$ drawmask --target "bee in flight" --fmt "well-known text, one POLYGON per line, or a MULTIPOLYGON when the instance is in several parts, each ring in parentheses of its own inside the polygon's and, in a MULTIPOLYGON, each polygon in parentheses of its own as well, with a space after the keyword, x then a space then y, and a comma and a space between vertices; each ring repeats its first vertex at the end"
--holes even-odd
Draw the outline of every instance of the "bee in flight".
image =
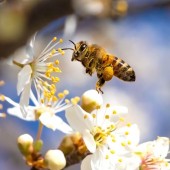
POLYGON ((98 81, 97 81, 96 85, 96 89, 99 93, 99 90, 102 94, 103 92, 100 88, 106 83, 104 82, 109 81, 111 80, 113 76, 115 76, 124 81, 135 81, 135 73, 131 66, 121 59, 116 57, 116 56, 109 54, 105 51, 105 49, 96 44, 89 44, 88 45, 86 41, 81 41, 75 44, 72 40, 68 40, 73 43, 75 49, 71 48, 66 48, 62 50, 66 50, 68 49, 73 50, 72 59, 71 58, 72 61, 76 60, 82 63, 82 64, 86 69, 86 73, 90 75, 91 77, 94 72, 97 72, 98 81))

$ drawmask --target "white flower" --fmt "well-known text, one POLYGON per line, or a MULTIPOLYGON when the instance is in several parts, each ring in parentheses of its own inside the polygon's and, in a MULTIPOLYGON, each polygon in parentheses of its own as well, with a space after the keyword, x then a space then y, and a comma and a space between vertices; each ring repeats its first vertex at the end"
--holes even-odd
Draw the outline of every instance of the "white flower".
POLYGON ((58 65, 58 60, 55 62, 49 62, 49 58, 57 56, 60 54, 65 54, 63 53, 65 52, 60 49, 56 50, 57 49, 54 49, 56 45, 62 42, 62 38, 57 42, 56 43, 57 38, 55 37, 52 39, 42 52, 38 55, 36 55, 35 50, 35 36, 34 36, 26 47, 25 49, 20 50, 13 55, 17 56, 13 59, 13 63, 21 68, 21 69, 18 74, 17 92, 19 96, 21 93, 20 103, 21 107, 24 106, 28 106, 29 102, 29 97, 32 81, 34 84, 36 89, 38 84, 42 85, 41 86, 42 90, 44 90, 44 83, 48 83, 45 81, 50 81, 54 83, 58 82, 59 78, 52 75, 53 72, 61 72, 60 69, 54 64, 58 65))
POLYGON ((144 143, 139 145, 135 151, 137 155, 140 160, 139 169, 137 170, 170 170, 170 166, 169 162, 170 160, 166 158, 169 152, 169 139, 165 137, 158 137, 157 140, 144 143))
POLYGON ((20 109, 20 105, 9 98, 5 96, 5 100, 14 106, 13 108, 8 108, 7 113, 9 113, 9 114, 20 118, 24 120, 31 121, 39 120, 43 125, 50 129, 55 130, 57 129, 65 133, 71 133, 72 131, 71 127, 67 124, 58 116, 55 114, 62 111, 69 107, 78 102, 79 98, 77 97, 71 99, 71 101, 65 98, 68 93, 68 91, 66 90, 62 93, 58 93, 58 97, 54 96, 51 96, 51 98, 46 98, 48 97, 44 96, 44 93, 39 92, 38 94, 39 96, 38 101, 32 92, 30 96, 32 101, 34 104, 34 106, 26 106, 22 107, 22 112, 28 116, 24 117, 23 117, 20 109))
POLYGON ((73 129, 81 133, 84 141, 88 150, 93 154, 88 156, 84 159, 82 163, 81 168, 83 170, 87 169, 87 167, 91 167, 88 169, 96 170, 101 169, 114 169, 113 167, 117 162, 105 161, 110 158, 110 153, 116 157, 115 161, 119 162, 118 161, 119 155, 124 155, 128 153, 132 148, 133 150, 133 145, 137 144, 139 140, 139 131, 137 126, 135 125, 128 124, 122 127, 118 127, 123 120, 122 115, 126 114, 128 111, 126 107, 118 106, 114 106, 110 107, 107 103, 106 108, 102 109, 98 109, 94 110, 91 114, 84 111, 80 106, 76 105, 66 109, 66 117, 69 123, 73 129))

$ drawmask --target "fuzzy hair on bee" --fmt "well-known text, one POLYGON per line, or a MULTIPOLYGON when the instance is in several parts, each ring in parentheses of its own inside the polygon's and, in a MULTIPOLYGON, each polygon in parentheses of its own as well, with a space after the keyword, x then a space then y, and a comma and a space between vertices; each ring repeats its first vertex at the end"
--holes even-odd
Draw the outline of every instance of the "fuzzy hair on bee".
POLYGON ((124 81, 131 82, 135 81, 136 78, 135 73, 131 66, 128 64, 123 60, 117 57, 106 52, 106 50, 102 47, 96 44, 89 44, 85 41, 81 41, 75 44, 73 41, 69 40, 74 45, 74 49, 72 48, 66 48, 62 50, 66 50, 68 49, 73 50, 72 58, 71 61, 78 61, 82 63, 86 70, 86 73, 90 75, 91 77, 94 72, 98 73, 97 74, 98 80, 96 84, 96 89, 99 93, 99 90, 102 94, 103 92, 100 88, 104 85, 106 81, 110 81, 113 77, 114 76, 124 81))

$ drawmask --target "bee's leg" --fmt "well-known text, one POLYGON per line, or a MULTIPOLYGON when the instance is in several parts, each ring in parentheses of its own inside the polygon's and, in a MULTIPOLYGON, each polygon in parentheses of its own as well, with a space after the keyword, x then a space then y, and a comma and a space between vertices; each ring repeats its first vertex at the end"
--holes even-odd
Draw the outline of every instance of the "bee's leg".
POLYGON ((96 89, 99 94, 99 90, 102 94, 104 93, 101 89, 102 86, 104 85, 105 81, 103 78, 103 74, 97 74, 97 75, 99 79, 97 83, 96 84, 96 89))
POLYGON ((86 73, 88 73, 91 77, 92 75, 92 70, 88 68, 86 68, 86 73))

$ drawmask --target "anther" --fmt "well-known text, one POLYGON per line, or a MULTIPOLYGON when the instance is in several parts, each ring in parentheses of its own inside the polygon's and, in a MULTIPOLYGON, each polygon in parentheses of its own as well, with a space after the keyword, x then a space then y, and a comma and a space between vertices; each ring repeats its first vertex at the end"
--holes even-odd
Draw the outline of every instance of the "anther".
POLYGON ((57 37, 53 37, 52 41, 55 42, 57 39, 57 37))

